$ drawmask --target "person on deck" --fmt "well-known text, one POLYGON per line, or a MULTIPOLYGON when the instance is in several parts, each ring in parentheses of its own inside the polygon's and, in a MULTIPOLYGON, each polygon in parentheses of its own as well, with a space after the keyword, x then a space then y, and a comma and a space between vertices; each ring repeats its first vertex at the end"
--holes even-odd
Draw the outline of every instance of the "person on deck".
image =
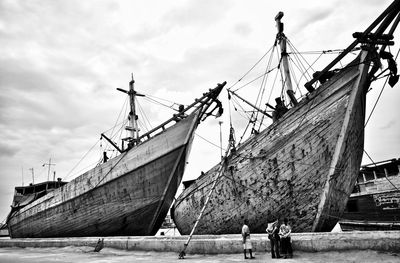
POLYGON ((280 118, 288 111, 288 108, 285 106, 280 97, 279 97, 275 99, 276 103, 275 109, 272 114, 273 122, 277 121, 280 118))
POLYGON ((279 227, 279 221, 278 219, 273 222, 269 223, 267 228, 266 231, 268 233, 268 237, 270 241, 271 250, 271 254, 272 258, 281 258, 279 250, 280 250, 280 246, 279 227))
POLYGON ((248 221, 246 218, 244 221, 244 224, 242 228, 242 232, 241 232, 243 240, 244 258, 246 259, 248 258, 246 254, 246 250, 249 250, 250 258, 250 259, 254 259, 256 257, 253 257, 252 252, 252 246, 250 238, 250 230, 248 226, 248 221))
POLYGON ((279 234, 281 242, 282 252, 283 255, 284 253, 284 258, 292 258, 292 254, 291 237, 291 228, 289 224, 288 223, 288 218, 286 218, 285 217, 284 222, 280 227, 279 234))

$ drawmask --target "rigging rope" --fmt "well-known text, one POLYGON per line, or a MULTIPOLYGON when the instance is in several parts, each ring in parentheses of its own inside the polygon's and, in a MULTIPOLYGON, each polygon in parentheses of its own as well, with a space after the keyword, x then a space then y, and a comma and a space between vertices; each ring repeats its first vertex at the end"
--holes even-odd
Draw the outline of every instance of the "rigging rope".
MULTIPOLYGON (((264 58, 274 47, 274 44, 257 62, 244 74, 241 78, 228 88, 229 91, 231 89, 238 83, 252 71, 264 58)), ((235 91, 235 92, 242 88, 244 88, 242 87, 244 86, 240 87, 233 91, 235 91)))
POLYGON ((219 149, 224 149, 220 146, 219 146, 216 144, 208 140, 200 135, 196 132, 195 135, 199 137, 210 144, 218 148, 219 149))
POLYGON ((169 108, 173 108, 173 105, 185 105, 182 103, 180 103, 172 101, 162 98, 157 97, 153 95, 145 94, 144 93, 145 97, 145 98, 149 99, 155 103, 160 104, 169 108), (156 100, 154 100, 156 99, 164 101, 171 103, 172 103, 172 106, 169 106, 165 104, 162 104, 156 100), (152 98, 156 98, 154 99, 152 98))
POLYGON ((145 112, 139 102, 137 102, 139 112, 142 117, 143 115, 143 122, 142 122, 139 120, 138 120, 141 125, 146 131, 146 132, 150 130, 151 129, 153 128, 145 112), (147 124, 151 127, 150 128, 150 129, 148 128, 147 124), (146 120, 147 122, 147 123, 146 125, 146 120))
MULTIPOLYGON (((126 96, 125 100, 121 109, 117 118, 113 127, 112 128, 111 135, 113 134, 114 130, 115 126, 116 127, 120 117, 123 110, 124 110, 124 108, 126 113, 126 108, 128 107, 126 107, 128 100, 128 96, 126 96)), ((125 115, 126 117, 126 114, 125 115)))
MULTIPOLYGON (((365 128, 369 121, 374 111, 381 96, 383 92, 384 88, 385 88, 389 78, 389 76, 388 76, 385 81, 382 88, 376 101, 372 109, 364 126, 364 128, 365 128)), ((396 55, 395 59, 396 61, 399 55, 400 49, 400 48, 399 49, 396 55)))
POLYGON ((67 179, 75 168, 79 165, 84 158, 90 153, 88 152, 91 152, 94 147, 99 143, 100 139, 96 141, 96 142, 85 154, 78 162, 67 174, 64 178, 65 179, 67 179))
MULTIPOLYGON (((263 100, 264 95, 269 74, 271 65, 273 57, 274 50, 276 46, 277 45, 274 45, 269 58, 262 81, 259 92, 256 99, 255 105, 260 108, 261 108, 261 104, 263 100)), ((257 120, 258 119, 259 111, 256 111, 254 118, 257 120)), ((256 128, 256 122, 253 122, 253 126, 252 131, 256 131, 255 126, 256 128)), ((261 122, 261 124, 264 119, 264 115, 263 113, 261 122)))
POLYGON ((178 103, 174 103, 171 105, 170 106, 168 105, 155 100, 149 97, 143 97, 150 102, 163 106, 167 108, 174 109, 172 110, 178 111, 172 106, 176 105, 180 105, 178 103))

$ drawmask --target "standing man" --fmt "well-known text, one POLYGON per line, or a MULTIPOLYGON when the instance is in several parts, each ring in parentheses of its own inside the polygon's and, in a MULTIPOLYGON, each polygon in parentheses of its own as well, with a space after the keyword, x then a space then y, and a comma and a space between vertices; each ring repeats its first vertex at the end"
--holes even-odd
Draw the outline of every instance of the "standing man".
POLYGON ((244 221, 244 224, 242 228, 242 235, 243 241, 244 257, 245 259, 249 258, 246 256, 246 250, 249 250, 250 258, 250 259, 254 259, 256 257, 253 257, 252 252, 252 246, 250 238, 250 231, 248 225, 248 221, 246 218, 244 221))
POLYGON ((289 224, 288 223, 288 218, 284 218, 284 222, 281 226, 279 231, 280 241, 281 239, 282 253, 285 255, 284 258, 292 258, 292 253, 291 238, 290 236, 291 232, 291 228, 289 224))
POLYGON ((272 114, 273 120, 273 122, 277 121, 280 118, 288 111, 288 108, 285 106, 280 97, 279 97, 275 99, 276 103, 275 109, 272 114))
POLYGON ((271 250, 271 254, 272 258, 281 258, 279 250, 280 250, 280 244, 279 246, 280 241, 279 232, 279 223, 278 218, 277 220, 271 223, 268 223, 268 227, 266 230, 267 234, 268 232, 268 237, 270 241, 271 250))

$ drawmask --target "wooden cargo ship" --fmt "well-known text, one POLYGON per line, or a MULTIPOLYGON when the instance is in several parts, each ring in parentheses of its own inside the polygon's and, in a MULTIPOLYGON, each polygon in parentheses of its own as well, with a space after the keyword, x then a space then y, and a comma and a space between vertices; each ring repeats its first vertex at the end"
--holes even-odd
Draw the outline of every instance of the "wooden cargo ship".
POLYGON ((146 133, 139 135, 135 103, 136 96, 143 96, 134 90, 133 77, 128 90, 117 89, 128 94, 130 101, 129 126, 125 127, 131 135, 123 139, 123 143, 118 145, 105 135, 101 135, 121 153, 117 156, 109 159, 105 158, 103 162, 69 182, 53 181, 22 187, 16 187, 11 212, 6 220, 11 238, 24 238, 98 236, 125 235, 154 235, 160 227, 169 209, 181 181, 195 131, 198 124, 208 116, 222 114, 222 107, 217 98, 225 83, 219 84, 187 107, 181 106, 178 113, 168 120, 146 133))
MULTIPOLYGON (((280 46, 282 56, 278 66, 286 75, 284 81, 292 107, 287 111, 279 112, 276 106, 273 117, 283 115, 265 129, 253 132, 242 144, 235 145, 233 132, 230 136, 230 148, 221 163, 202 175, 183 191, 174 204, 171 213, 177 227, 181 234, 218 234, 239 233, 244 220, 247 219, 253 233, 264 233, 268 222, 278 218, 290 218, 293 232, 308 232, 331 231, 344 211, 348 199, 355 185, 363 154, 366 94, 383 60, 390 69, 390 78, 389 83, 394 84, 398 78, 394 60, 385 48, 392 43, 393 33, 399 20, 400 1, 396 0, 363 32, 352 34, 357 39, 333 61, 320 72, 316 72, 311 80, 304 85, 309 92, 297 102, 293 90, 289 87, 290 77, 287 62, 286 40, 280 20, 284 14, 280 12, 276 18, 278 32, 276 41, 280 46), (361 43, 361 52, 351 63, 340 69, 330 71, 349 51, 353 51, 361 43), (384 34, 389 27, 389 32, 384 34)), ((264 110, 253 107, 264 118, 272 116, 264 110)), ((232 90, 228 89, 230 95, 238 97, 247 102, 232 90)))
POLYGON ((392 159, 362 166, 359 173, 355 187, 348 201, 344 212, 342 218, 339 222, 341 229, 345 231, 352 230, 400 230, 400 159, 392 159))

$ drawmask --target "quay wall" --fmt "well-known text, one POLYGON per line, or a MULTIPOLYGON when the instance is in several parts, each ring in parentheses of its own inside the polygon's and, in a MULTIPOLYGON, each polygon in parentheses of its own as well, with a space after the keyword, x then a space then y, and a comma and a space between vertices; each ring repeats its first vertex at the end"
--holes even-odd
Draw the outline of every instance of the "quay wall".
MULTIPOLYGON (((400 231, 364 231, 360 232, 317 233, 292 233, 292 244, 294 251, 316 252, 329 251, 356 250, 368 250, 400 252, 400 231)), ((104 237, 104 247, 127 250, 169 252, 181 252, 189 236, 130 236, 128 237, 104 237)), ((234 234, 230 235, 197 235, 193 236, 186 250, 187 253, 198 254, 221 254, 242 253, 243 249, 242 242, 242 238, 240 234, 234 234)), ((80 237, 78 238, 34 238, 0 239, 0 247, 37 247, 41 248, 48 247, 89 246, 94 248, 100 237, 80 237)), ((266 234, 252 234, 251 239, 253 246, 253 250, 257 252, 263 252, 270 251, 270 245, 266 234)))

